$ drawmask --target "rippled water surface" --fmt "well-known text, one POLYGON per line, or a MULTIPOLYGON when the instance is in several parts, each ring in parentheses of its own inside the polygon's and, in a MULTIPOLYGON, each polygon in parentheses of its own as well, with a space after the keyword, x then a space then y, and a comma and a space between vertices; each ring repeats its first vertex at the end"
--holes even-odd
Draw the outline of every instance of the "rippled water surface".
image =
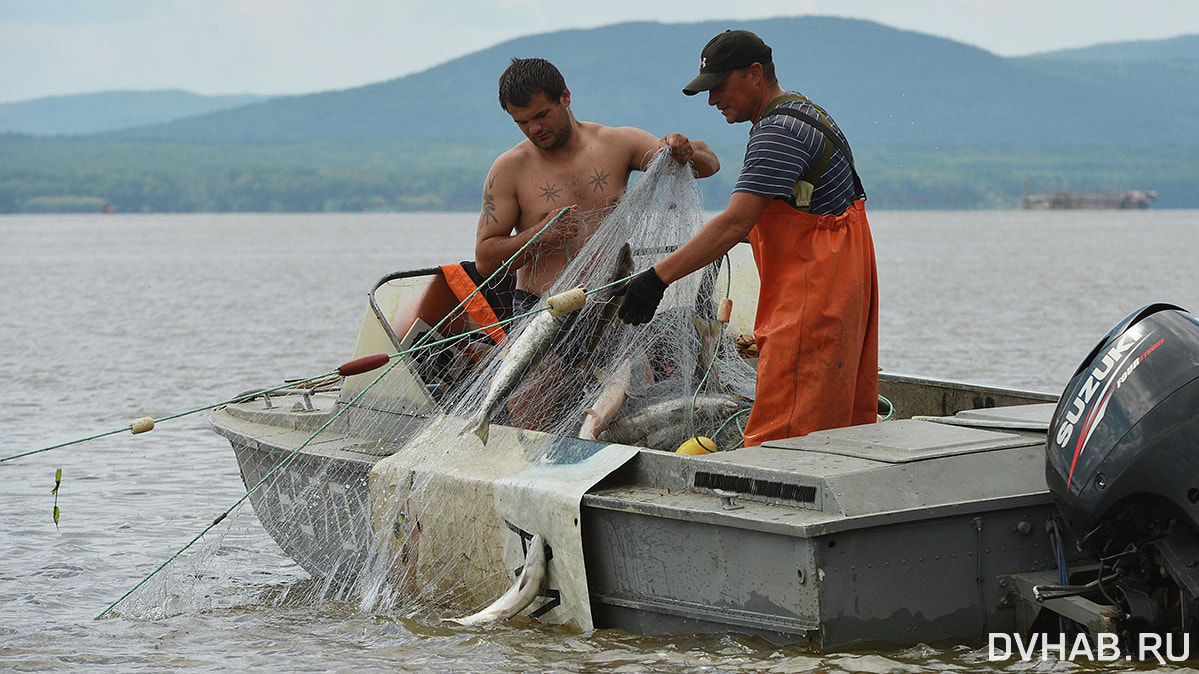
MULTIPOLYGON (((288 602, 292 589, 311 582, 243 512, 237 526, 213 529, 222 544, 192 551, 221 557, 160 575, 137 605, 97 621, 95 617, 183 547, 244 494, 230 449, 199 413, 164 422, 149 435, 118 434, 0 464, 0 670, 220 671, 263 667, 276 671, 607 671, 611 672, 802 671, 866 672, 1099 670, 1083 663, 988 663, 984 648, 946 644, 827 655, 741 637, 646 638, 613 631, 580 634, 525 621, 480 628, 449 628, 430 615, 363 614, 350 604, 288 602), (62 468, 59 526, 53 522, 55 471, 62 468)), ((394 215, 135 215, 0 217, 0 455, 7 456, 121 428, 138 416, 162 417, 208 406, 245 390, 327 372, 349 358, 371 285, 388 272, 471 258, 474 214, 398 214, 394 215)), ((880 362, 885 370, 1058 392, 1094 343, 1125 315, 1148 302, 1166 301, 1199 311, 1199 212, 1004 212, 881 212, 872 214, 882 293, 880 362)))

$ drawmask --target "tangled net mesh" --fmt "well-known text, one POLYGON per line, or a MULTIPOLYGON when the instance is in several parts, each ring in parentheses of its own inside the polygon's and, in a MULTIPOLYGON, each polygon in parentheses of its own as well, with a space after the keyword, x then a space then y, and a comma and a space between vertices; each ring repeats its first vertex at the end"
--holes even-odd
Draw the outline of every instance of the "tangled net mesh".
MULTIPOLYGON (((496 436, 496 426, 544 432, 543 438, 572 438, 671 451, 695 436, 709 437, 720 450, 738 447, 754 390, 755 372, 716 316, 726 278, 719 275, 720 262, 671 284, 654 319, 646 325, 630 326, 615 318, 620 283, 686 242, 705 221, 692 171, 661 151, 570 261, 546 295, 556 296, 581 286, 589 294, 584 307, 551 320, 536 310, 506 325, 507 340, 497 346, 479 333, 455 339, 444 326, 466 321, 461 306, 441 324, 414 329, 403 344, 417 349, 396 359, 358 394, 341 393, 335 420, 330 425, 259 431, 258 445, 301 446, 303 451, 260 452, 257 459, 239 455, 243 477, 252 494, 255 512, 282 550, 315 578, 268 587, 257 600, 279 603, 340 601, 365 611, 444 614, 484 605, 510 582, 496 538, 494 476, 513 474, 532 464, 552 462, 562 442, 511 441, 512 434, 496 436), (429 397, 424 407, 390 403, 376 390, 386 387, 394 369, 422 384, 429 397), (491 393, 505 376, 516 378, 515 387, 487 414, 493 438, 483 445, 473 432, 491 393), (512 374, 512 363, 536 352, 531 366, 512 374), (390 467, 385 476, 370 471, 385 458, 390 467), (449 472, 462 479, 440 479, 449 472)), ((243 507, 225 535, 212 538, 186 562, 133 598, 131 613, 156 615, 211 607, 220 595, 195 591, 195 579, 238 576, 213 570, 213 561, 244 545, 247 515, 243 507)))

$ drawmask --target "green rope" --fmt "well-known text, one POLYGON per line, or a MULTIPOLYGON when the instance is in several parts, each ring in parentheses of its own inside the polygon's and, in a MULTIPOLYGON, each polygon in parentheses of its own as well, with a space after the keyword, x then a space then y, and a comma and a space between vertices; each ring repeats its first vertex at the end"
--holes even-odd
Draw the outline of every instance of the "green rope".
POLYGON ((893 403, 887 398, 879 394, 878 397, 880 401, 886 403, 887 409, 887 414, 878 421, 886 421, 891 419, 894 415, 895 411, 893 403))
MULTIPOLYGON (((271 388, 260 390, 216 403, 159 418, 153 420, 155 424, 165 421, 172 420, 225 405, 244 402, 258 396, 287 388, 337 375, 339 371, 335 370, 328 373, 296 381, 290 382, 271 388)), ((1 458, 0 463, 36 454, 74 445, 132 430, 129 425, 121 428, 74 440, 1 458)))
POLYGON ((597 292, 616 286, 624 284, 638 274, 635 272, 627 276, 597 287, 591 290, 585 291, 585 294, 590 295, 593 293, 597 292))
MULTIPOLYGON (((444 318, 410 348, 405 351, 388 356, 393 359, 411 354, 412 352, 452 342, 470 335, 482 332, 498 325, 503 325, 511 321, 503 321, 428 344, 422 343, 479 292, 481 287, 505 270, 508 266, 549 228, 571 209, 564 208, 481 284, 444 318)), ((258 396, 339 374, 335 371, 301 380, 287 383, 274 387, 153 420, 155 424, 180 418, 226 405, 244 402, 258 396)), ((42 448, 24 452, 1 458, 0 463, 78 444, 118 434, 131 430, 129 426, 120 428, 42 448)), ((514 320, 531 315, 534 311, 509 319, 514 320)))
MULTIPOLYGON (((715 367, 716 360, 715 354, 700 380, 696 385, 689 417, 689 423, 692 437, 697 437, 695 415, 699 395, 709 375, 715 367)), ((724 256, 728 273, 725 298, 731 298, 731 283, 732 275, 731 262, 726 251, 724 256)), ((727 324, 722 323, 717 340, 717 346, 723 337, 727 324)), ((718 435, 727 423, 721 425, 714 435, 718 435)), ((703 346, 701 339, 699 346, 703 346)), ((701 447, 705 446, 700 442, 701 447)))
POLYGON ((347 411, 355 406, 359 400, 363 396, 389 373, 401 361, 397 358, 368 385, 317 429, 302 443, 263 475, 261 479, 184 546, 177 551, 123 595, 94 617, 97 621, 102 618, 192 546, 227 517, 230 513, 244 502, 272 477, 287 465, 306 447, 347 411))
MULTIPOLYGON (((719 436, 720 434, 727 425, 748 413, 751 412, 751 409, 744 409, 736 412, 729 416, 714 433, 715 436, 719 436)), ((741 427, 742 435, 742 445, 744 440, 744 426, 741 427)))
MULTIPOLYGON (((511 323, 549 309, 549 306, 542 306, 504 320, 497 320, 497 322, 466 331, 450 337, 429 344, 411 348, 407 351, 400 354, 393 355, 392 358, 415 350, 427 348, 459 340, 474 334, 482 334, 494 327, 504 327, 511 323)), ((628 276, 584 292, 587 297, 606 289, 623 284, 634 277, 636 272, 628 276)))
MULTIPOLYGON (((400 362, 400 358, 415 351, 462 339, 468 335, 481 332, 491 327, 509 323, 542 311, 549 307, 543 307, 515 316, 510 319, 427 344, 420 344, 389 357, 393 359, 392 364, 316 430, 300 445, 267 472, 258 482, 185 545, 177 551, 123 595, 98 614, 94 619, 101 619, 191 547, 221 522, 235 509, 243 503, 269 479, 292 461, 298 454, 348 410, 354 407, 361 397, 376 385, 400 362)), ((563 209, 496 271, 483 282, 485 283, 509 265, 514 258, 518 255, 569 209, 563 209)), ((478 287, 467 298, 463 299, 455 309, 426 334, 431 334, 478 292, 478 287)), ((253 395, 261 395, 261 391, 253 395)))
MULTIPOLYGON (((451 310, 434 326, 417 340, 414 345, 421 345, 424 339, 438 330, 458 312, 474 297, 480 292, 484 286, 507 269, 517 257, 527 249, 561 218, 567 213, 571 211, 571 207, 564 207, 524 244, 507 259, 491 274, 451 310)), ((501 320, 494 324, 456 336, 463 336, 476 333, 506 323, 501 320)), ((520 318, 525 316, 520 316, 512 319, 520 318)))

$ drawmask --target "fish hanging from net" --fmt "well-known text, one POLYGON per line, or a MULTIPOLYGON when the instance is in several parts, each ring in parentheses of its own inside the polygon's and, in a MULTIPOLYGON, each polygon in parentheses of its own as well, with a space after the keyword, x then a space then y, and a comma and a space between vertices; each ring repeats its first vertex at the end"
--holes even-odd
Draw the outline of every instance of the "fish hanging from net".
MULTIPOLYGON (((503 325, 504 336, 497 344, 461 304, 435 325, 417 324, 400 345, 413 348, 358 394, 341 393, 339 420, 325 429, 283 429, 264 439, 294 445, 307 436, 305 452, 262 456, 264 480, 254 508, 284 552, 318 578, 264 591, 263 597, 275 602, 344 601, 366 611, 453 613, 477 608, 496 596, 511 579, 494 571, 503 567, 504 512, 520 512, 511 483, 535 466, 562 460, 553 454, 599 443, 672 451, 698 436, 722 449, 737 448, 754 392, 755 372, 717 319, 719 263, 671 284, 653 321, 634 327, 615 318, 622 283, 686 242, 705 221, 692 170, 659 151, 642 175, 606 215, 534 308, 503 325), (413 395, 383 396, 396 379, 415 389, 423 404, 412 405, 413 395), (544 309, 549 298, 583 298, 582 306, 562 311, 544 309), (271 465, 286 461, 289 469, 271 475, 271 465)), ((142 604, 176 605, 202 603, 195 592, 183 601, 178 583, 166 580, 143 594, 142 604)), ((193 564, 209 563, 222 538, 193 556, 193 564)), ((563 509, 579 498, 562 490, 563 509)), ((554 551, 560 560, 573 553, 561 545, 554 551)), ((555 490, 552 474, 542 488, 555 490)), ((190 575, 175 569, 170 578, 190 575)))

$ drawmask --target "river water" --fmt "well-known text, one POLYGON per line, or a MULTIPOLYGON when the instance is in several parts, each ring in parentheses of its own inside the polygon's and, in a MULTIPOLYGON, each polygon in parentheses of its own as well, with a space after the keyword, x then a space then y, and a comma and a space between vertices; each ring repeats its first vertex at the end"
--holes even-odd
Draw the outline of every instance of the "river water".
MULTIPOLYGON (((245 493, 230 449, 199 413, 164 422, 149 435, 122 433, 0 464, 0 669, 208 672, 262 667, 275 671, 862 672, 1103 670, 1104 664, 988 662, 985 647, 945 644, 827 654, 740 637, 645 638, 614 631, 580 634, 524 621, 485 628, 452 628, 419 616, 365 614, 340 602, 292 604, 272 599, 307 578, 259 528, 225 534, 218 559, 198 568, 220 571, 220 579, 177 577, 172 583, 194 583, 199 596, 174 610, 93 619, 187 543, 245 493), (63 479, 57 495, 51 494, 59 468, 63 479)), ((5 216, 0 224, 0 457, 123 428, 136 416, 166 417, 210 405, 249 389, 328 372, 349 358, 373 281, 390 272, 470 258, 476 216, 465 213, 415 214, 5 216)), ((1199 211, 1063 212, 872 212, 881 288, 880 360, 883 370, 1058 392, 1096 341, 1124 316, 1146 303, 1164 301, 1199 311, 1199 211)))

